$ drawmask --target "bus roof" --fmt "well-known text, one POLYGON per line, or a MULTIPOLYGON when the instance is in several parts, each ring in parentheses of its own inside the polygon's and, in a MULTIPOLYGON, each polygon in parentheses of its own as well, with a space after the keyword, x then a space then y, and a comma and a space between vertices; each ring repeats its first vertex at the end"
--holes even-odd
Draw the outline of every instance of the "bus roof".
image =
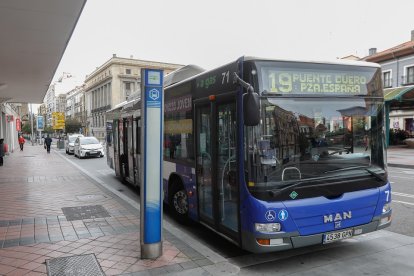
POLYGON ((170 73, 164 77, 164 86, 166 87, 179 82, 199 74, 206 71, 202 68, 196 65, 191 65, 191 64, 185 66, 170 73))

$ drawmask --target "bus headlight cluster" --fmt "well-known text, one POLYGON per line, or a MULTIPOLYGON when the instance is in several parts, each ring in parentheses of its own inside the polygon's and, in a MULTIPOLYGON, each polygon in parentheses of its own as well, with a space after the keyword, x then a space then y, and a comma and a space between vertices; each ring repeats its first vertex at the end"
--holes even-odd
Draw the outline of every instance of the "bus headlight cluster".
POLYGON ((387 203, 385 204, 384 205, 382 211, 383 214, 389 212, 391 209, 391 203, 387 203))
POLYGON ((257 232, 270 233, 274 233, 279 232, 281 228, 280 223, 255 223, 255 229, 257 232))

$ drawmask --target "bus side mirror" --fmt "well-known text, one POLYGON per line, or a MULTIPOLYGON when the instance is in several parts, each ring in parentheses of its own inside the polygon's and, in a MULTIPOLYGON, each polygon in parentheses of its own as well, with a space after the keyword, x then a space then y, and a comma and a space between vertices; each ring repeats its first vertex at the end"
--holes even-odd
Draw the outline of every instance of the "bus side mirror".
POLYGON ((249 126, 257 126, 260 122, 259 98, 258 94, 254 92, 253 92, 249 92, 243 95, 243 111, 244 125, 249 126))

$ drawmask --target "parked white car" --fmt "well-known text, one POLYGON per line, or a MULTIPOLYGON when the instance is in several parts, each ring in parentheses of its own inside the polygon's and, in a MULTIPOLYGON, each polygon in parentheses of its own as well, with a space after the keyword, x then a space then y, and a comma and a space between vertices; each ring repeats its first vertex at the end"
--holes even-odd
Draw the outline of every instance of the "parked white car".
POLYGON ((70 135, 66 137, 65 142, 65 146, 66 154, 73 154, 74 152, 74 143, 76 139, 76 138, 80 137, 84 137, 84 135, 80 134, 73 134, 75 135, 70 135))
POLYGON ((104 155, 104 149, 102 145, 97 138, 96 138, 92 136, 88 137, 77 137, 74 143, 74 155, 79 158, 89 157, 93 156, 98 157, 103 157, 104 155))

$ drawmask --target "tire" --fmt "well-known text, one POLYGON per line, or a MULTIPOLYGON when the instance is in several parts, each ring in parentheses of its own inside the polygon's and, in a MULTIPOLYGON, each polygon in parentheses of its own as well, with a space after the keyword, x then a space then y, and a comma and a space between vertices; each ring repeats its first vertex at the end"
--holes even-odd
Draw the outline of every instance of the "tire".
POLYGON ((188 199, 187 193, 183 186, 180 182, 177 181, 171 184, 171 193, 169 193, 169 205, 174 217, 175 217, 178 222, 183 223, 188 223, 189 221, 188 214, 189 210, 188 199))

